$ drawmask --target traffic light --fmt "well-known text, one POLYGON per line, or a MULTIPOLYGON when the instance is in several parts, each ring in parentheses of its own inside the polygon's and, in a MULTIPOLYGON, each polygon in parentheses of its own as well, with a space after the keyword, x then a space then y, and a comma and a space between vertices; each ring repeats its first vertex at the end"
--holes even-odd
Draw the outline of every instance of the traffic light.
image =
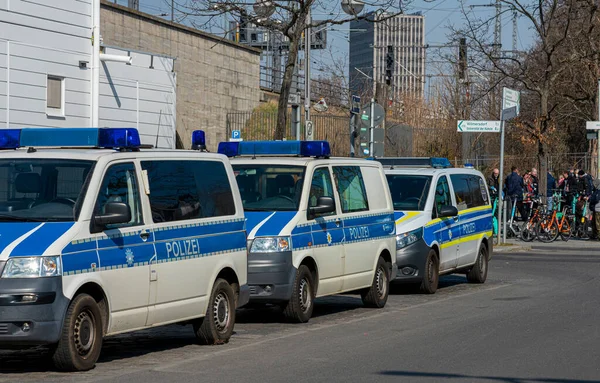
POLYGON ((392 81, 393 74, 394 60, 394 47, 390 45, 390 46, 387 47, 386 62, 386 71, 385 69, 386 77, 386 83, 388 86, 391 85, 392 81))
POLYGON ((239 29, 239 42, 242 43, 247 43, 248 41, 247 35, 248 21, 247 15, 243 12, 240 16, 239 29))
POLYGON ((467 64, 467 49, 466 38, 460 38, 459 43, 459 52, 458 69, 459 79, 461 80, 465 80, 466 78, 467 64))

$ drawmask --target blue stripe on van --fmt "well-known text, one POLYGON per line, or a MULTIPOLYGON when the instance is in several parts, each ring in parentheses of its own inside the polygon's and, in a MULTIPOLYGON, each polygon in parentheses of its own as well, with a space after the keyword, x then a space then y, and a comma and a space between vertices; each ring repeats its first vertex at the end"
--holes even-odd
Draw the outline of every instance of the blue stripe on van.
POLYGON ((275 214, 264 223, 259 229, 255 235, 255 237, 262 236, 278 236, 284 227, 296 216, 297 212, 275 212, 275 214))
POLYGON ((72 222, 50 222, 45 224, 25 239, 11 252, 10 256, 34 256, 43 254, 49 246, 53 244, 58 239, 76 223, 72 222))

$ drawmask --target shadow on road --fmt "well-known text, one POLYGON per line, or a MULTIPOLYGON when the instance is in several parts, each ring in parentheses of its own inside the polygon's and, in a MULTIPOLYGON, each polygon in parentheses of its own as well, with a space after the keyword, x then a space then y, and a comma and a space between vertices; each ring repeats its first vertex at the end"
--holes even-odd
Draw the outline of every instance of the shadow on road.
MULTIPOLYGON (((393 295, 411 295, 420 293, 419 284, 412 284, 392 283, 390 287, 390 293, 393 295)), ((441 276, 439 282, 438 286, 438 290, 442 290, 450 287, 468 283, 465 276, 457 275, 449 275, 445 276, 441 276)))
POLYGON ((517 383, 527 383, 531 382, 548 383, 600 383, 600 380, 561 379, 553 378, 524 378, 512 377, 490 376, 484 376, 450 373, 435 373, 411 371, 390 371, 381 371, 379 375, 403 377, 422 378, 445 379, 456 379, 462 381, 466 379, 480 379, 500 382, 517 383))

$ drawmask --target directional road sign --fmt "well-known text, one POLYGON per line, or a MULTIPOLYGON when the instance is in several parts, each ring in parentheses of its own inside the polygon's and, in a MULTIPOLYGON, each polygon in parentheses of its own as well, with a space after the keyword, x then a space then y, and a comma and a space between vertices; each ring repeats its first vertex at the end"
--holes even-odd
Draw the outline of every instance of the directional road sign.
POLYGON ((586 129, 589 130, 600 130, 600 121, 590 121, 586 122, 586 129))
POLYGON ((507 88, 503 88, 503 102, 502 106, 503 110, 513 107, 516 107, 516 114, 519 115, 520 111, 520 92, 518 91, 507 88))
POLYGON ((516 118, 518 114, 516 106, 512 106, 512 107, 505 109, 502 111, 501 120, 504 121, 508 121, 514 118, 516 118))
POLYGON ((457 124, 457 132, 500 132, 501 125, 501 121, 491 121, 459 120, 457 124))

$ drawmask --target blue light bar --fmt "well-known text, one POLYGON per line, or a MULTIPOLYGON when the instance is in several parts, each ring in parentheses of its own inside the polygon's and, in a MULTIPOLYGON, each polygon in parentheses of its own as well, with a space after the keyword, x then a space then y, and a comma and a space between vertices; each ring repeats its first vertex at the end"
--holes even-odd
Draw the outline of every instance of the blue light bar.
POLYGON ((0 149, 15 149, 21 147, 96 147, 116 149, 130 149, 139 148, 141 145, 139 134, 136 128, 25 128, 23 129, 14 129, 0 130, 0 149))
POLYGON ((243 142, 223 142, 219 144, 218 152, 229 157, 242 156, 294 156, 317 157, 330 157, 330 147, 328 141, 245 141, 243 142))
POLYGON ((383 166, 388 167, 408 167, 447 168, 451 168, 452 166, 451 162, 446 158, 424 157, 384 157, 374 159, 381 162, 383 166))
POLYGON ((201 130, 197 130, 192 132, 192 149, 195 150, 206 150, 206 145, 205 132, 201 130))
POLYGON ((19 147, 20 143, 20 138, 21 130, 17 129, 2 129, 0 132, 0 149, 15 149, 19 147))

